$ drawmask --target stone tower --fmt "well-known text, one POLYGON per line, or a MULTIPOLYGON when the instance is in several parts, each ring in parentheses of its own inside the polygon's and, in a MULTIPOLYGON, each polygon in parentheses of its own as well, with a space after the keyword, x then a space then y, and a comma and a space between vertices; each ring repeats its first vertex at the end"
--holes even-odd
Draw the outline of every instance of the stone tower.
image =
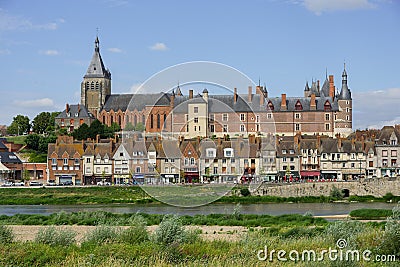
POLYGON ((98 114, 100 110, 103 106, 106 100, 106 97, 111 94, 111 74, 109 70, 105 68, 104 64, 101 57, 99 49, 99 40, 96 36, 95 45, 95 50, 93 55, 89 66, 81 84, 81 104, 84 106, 97 118, 98 114))
POLYGON ((352 101, 351 92, 348 87, 347 80, 347 73, 344 64, 344 69, 342 75, 342 86, 340 94, 337 96, 338 100, 339 110, 336 121, 336 133, 340 133, 343 137, 349 135, 352 131, 352 101))

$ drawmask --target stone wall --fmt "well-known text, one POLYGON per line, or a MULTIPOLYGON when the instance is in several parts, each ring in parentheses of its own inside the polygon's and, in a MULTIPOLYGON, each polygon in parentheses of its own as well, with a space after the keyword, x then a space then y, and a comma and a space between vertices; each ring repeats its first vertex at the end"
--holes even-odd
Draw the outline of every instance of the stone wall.
POLYGON ((329 196, 332 189, 334 187, 348 192, 349 196, 355 196, 353 195, 361 196, 372 195, 376 197, 383 197, 386 193, 391 193, 394 195, 400 195, 400 179, 376 179, 356 181, 346 182, 326 182, 304 183, 282 184, 263 184, 254 190, 252 191, 252 195, 264 195, 286 197, 320 196, 322 195, 329 196))

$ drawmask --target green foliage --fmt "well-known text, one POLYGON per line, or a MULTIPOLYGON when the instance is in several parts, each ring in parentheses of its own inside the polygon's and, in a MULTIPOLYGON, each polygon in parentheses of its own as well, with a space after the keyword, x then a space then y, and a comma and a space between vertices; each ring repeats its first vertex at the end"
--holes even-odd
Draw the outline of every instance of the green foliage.
POLYGON ((7 226, 3 225, 0 225, 0 244, 8 244, 13 242, 14 240, 14 235, 12 231, 12 229, 7 226))
POLYGON ((350 216, 354 218, 366 220, 373 219, 380 219, 388 217, 392 215, 392 210, 380 209, 358 209, 350 212, 350 216))
POLYGON ((362 232, 364 228, 362 223, 358 221, 342 220, 344 221, 337 221, 328 225, 325 232, 328 236, 332 238, 335 242, 340 239, 345 239, 350 246, 355 245, 355 241, 358 234, 362 232))
MULTIPOLYGON (((41 112, 33 119, 32 124, 32 128, 33 132, 40 134, 41 134, 45 133, 47 128, 52 125, 51 118, 51 114, 48 112, 41 112)), ((53 124, 54 126, 54 121, 53 124)))
POLYGON ((10 126, 7 127, 7 132, 10 134, 16 135, 20 135, 25 133, 29 133, 30 129, 30 125, 28 116, 18 115, 15 117, 14 117, 12 122, 10 126))
POLYGON ((36 134, 31 134, 26 137, 25 142, 28 148, 29 148, 36 151, 39 149, 39 144, 41 137, 40 135, 36 134))
POLYGON ((142 132, 145 130, 145 125, 144 127, 143 123, 139 122, 135 125, 135 129, 133 130, 137 131, 142 132))
POLYGON ((330 192, 330 196, 333 198, 339 199, 343 199, 344 195, 342 191, 336 187, 334 186, 333 186, 330 192))
POLYGON ((129 123, 126 123, 124 130, 127 131, 131 131, 135 130, 135 127, 131 124, 133 123, 127 122, 129 123))
POLYGON ((144 242, 149 240, 149 235, 146 228, 146 221, 143 216, 139 215, 136 215, 131 222, 131 226, 121 232, 119 238, 121 242, 124 242, 130 244, 135 244, 144 242))
POLYGON ((240 192, 242 196, 246 197, 251 195, 251 194, 248 188, 244 188, 240 189, 240 192))
POLYGON ((116 227, 107 225, 99 225, 101 226, 96 226, 96 228, 85 235, 84 242, 86 244, 92 244, 101 245, 103 244, 117 242, 118 240, 120 229, 116 227))
POLYGON ((154 233, 153 237, 155 242, 163 245, 178 244, 185 242, 186 234, 186 233, 182 225, 180 218, 176 215, 170 216, 172 215, 166 215, 163 219, 159 226, 154 233))
POLYGON ((51 246, 69 246, 75 243, 75 240, 76 234, 74 231, 57 228, 53 226, 48 226, 50 227, 40 228, 35 238, 35 243, 47 244, 51 246))
POLYGON ((75 139, 80 140, 84 140, 88 137, 89 133, 89 126, 85 123, 83 123, 79 128, 75 129, 72 133, 72 135, 75 139))
POLYGON ((383 254, 393 254, 397 256, 398 257, 400 257, 400 207, 399 205, 395 207, 394 207, 392 211, 392 215, 388 218, 385 226, 385 230, 382 242, 379 247, 379 252, 383 254))
POLYGON ((26 137, 25 142, 28 147, 29 148, 40 153, 45 153, 47 156, 48 145, 49 143, 53 143, 55 142, 57 137, 54 135, 44 136, 36 134, 31 134, 26 137))

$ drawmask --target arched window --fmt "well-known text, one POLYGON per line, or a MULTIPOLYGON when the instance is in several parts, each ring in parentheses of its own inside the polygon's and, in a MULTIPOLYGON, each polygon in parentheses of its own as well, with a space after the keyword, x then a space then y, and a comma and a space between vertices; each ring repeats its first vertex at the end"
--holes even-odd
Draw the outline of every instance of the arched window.
POLYGON ((145 115, 142 115, 142 124, 145 125, 146 125, 145 120, 145 115))
POLYGON ((159 129, 161 127, 160 118, 160 114, 157 114, 157 128, 159 129))
POLYGON ((102 123, 105 124, 106 122, 106 118, 103 114, 102 121, 102 123))
POLYGON ((94 90, 95 89, 93 80, 91 83, 91 90, 94 90))
POLYGON ((99 90, 99 82, 96 82, 95 89, 98 90, 99 90))
POLYGON ((153 128, 154 124, 153 126, 153 119, 154 121, 153 114, 151 114, 150 123, 150 128, 153 128))
POLYGON ((114 122, 113 117, 111 114, 110 119, 110 125, 114 122))
POLYGON ((167 115, 164 113, 163 124, 165 129, 166 125, 167 115))
POLYGON ((90 84, 87 80, 85 87, 86 87, 86 90, 90 89, 90 84))
POLYGON ((118 123, 121 127, 122 118, 121 115, 118 115, 118 123))
POLYGON ((137 115, 134 115, 134 125, 138 124, 137 123, 137 115))

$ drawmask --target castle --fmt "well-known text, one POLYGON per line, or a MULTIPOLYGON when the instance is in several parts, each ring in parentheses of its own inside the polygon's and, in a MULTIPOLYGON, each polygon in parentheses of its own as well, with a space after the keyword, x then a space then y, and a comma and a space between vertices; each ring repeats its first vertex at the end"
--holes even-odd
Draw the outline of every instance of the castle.
POLYGON ((154 94, 112 94, 111 85, 111 73, 104 65, 100 52, 99 39, 96 37, 94 53, 86 73, 81 84, 81 104, 68 106, 66 110, 57 118, 56 123, 61 127, 66 127, 71 131, 83 123, 89 123, 96 118, 101 122, 109 126, 113 123, 118 123, 123 130, 129 123, 135 126, 139 123, 143 124, 146 133, 166 132, 189 139, 196 137, 222 137, 227 134, 233 136, 263 135, 272 133, 284 136, 293 136, 299 133, 307 135, 324 135, 332 137, 338 136, 347 137, 352 131, 352 95, 347 83, 347 73, 345 67, 342 74, 342 83, 340 93, 335 88, 333 75, 327 75, 321 87, 319 81, 313 81, 311 87, 306 83, 303 97, 287 97, 285 93, 278 97, 270 97, 266 88, 259 85, 254 89, 249 85, 247 94, 238 94, 237 89, 233 87, 233 94, 218 95, 210 94, 206 88, 201 94, 195 95, 191 89, 187 95, 183 95, 179 85, 170 92, 162 92, 154 94), (67 110, 72 108, 76 110, 73 114, 67 110))

